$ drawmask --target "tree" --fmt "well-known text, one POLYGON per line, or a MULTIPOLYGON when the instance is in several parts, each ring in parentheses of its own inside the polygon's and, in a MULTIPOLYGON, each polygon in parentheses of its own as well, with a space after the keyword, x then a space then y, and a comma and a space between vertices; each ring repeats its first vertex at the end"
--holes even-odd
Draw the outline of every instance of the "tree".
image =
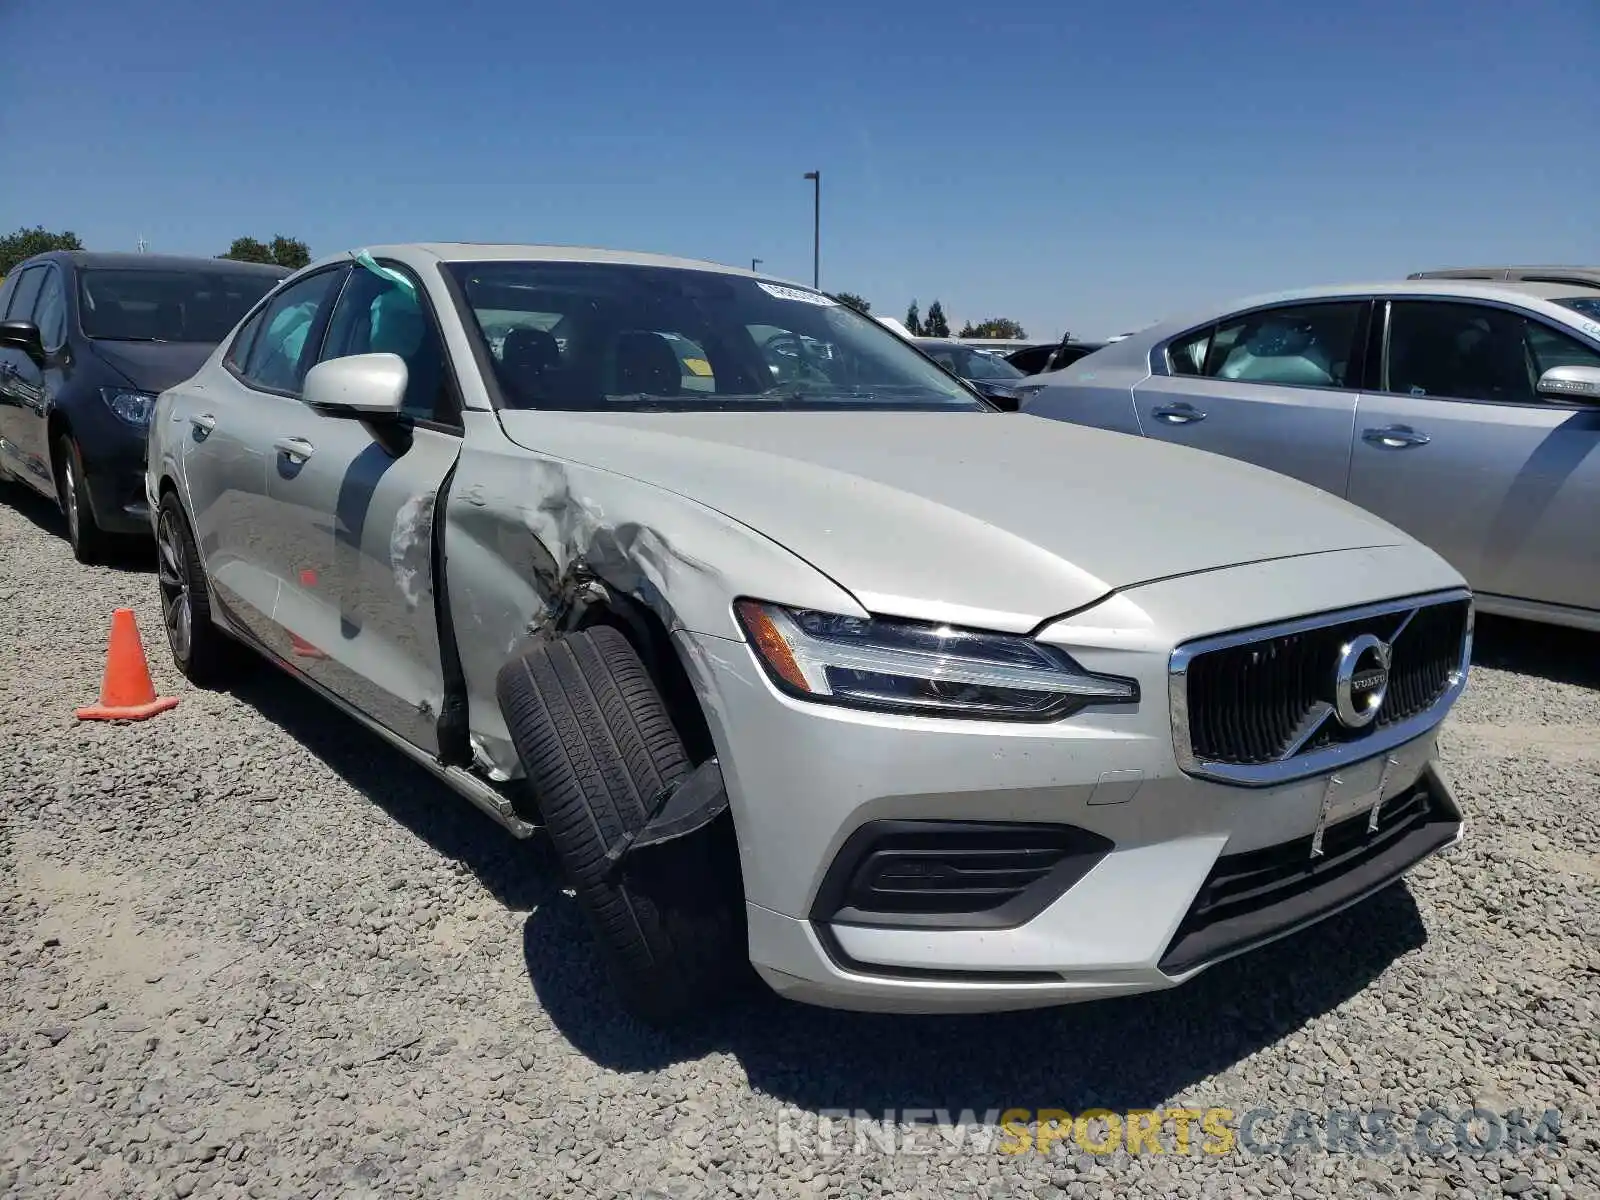
POLYGON ((929 337, 947 338, 951 336, 949 325, 940 301, 936 299, 929 308, 927 317, 922 326, 922 334, 929 337))
POLYGON ((904 323, 909 334, 913 336, 922 336, 923 328, 917 303, 914 299, 910 305, 904 323))
POLYGON ((869 315, 871 311, 871 303, 858 295, 847 292, 841 292, 833 295, 833 299, 844 305, 848 306, 865 315, 869 315))
POLYGON ((292 269, 298 269, 309 264, 311 260, 310 249, 304 241, 279 234, 274 236, 271 247, 272 260, 278 265, 292 269))
POLYGON ((219 257, 235 261, 270 264, 297 269, 310 263, 310 250, 304 241, 279 234, 274 237, 270 246, 252 237, 247 236, 234 239, 228 251, 219 257))
POLYGON ((228 251, 219 257, 225 259, 244 262, 270 264, 274 262, 271 249, 256 238, 246 236, 234 239, 228 251))
POLYGON ((1014 320, 1002 317, 988 319, 976 324, 969 321, 963 327, 959 335, 963 338, 1023 339, 1027 336, 1022 326, 1014 320))
POLYGON ((56 233, 45 230, 41 225, 31 229, 24 227, 14 233, 0 238, 0 279, 9 273, 18 263, 36 254, 54 250, 79 250, 84 247, 75 233, 68 231, 56 233))

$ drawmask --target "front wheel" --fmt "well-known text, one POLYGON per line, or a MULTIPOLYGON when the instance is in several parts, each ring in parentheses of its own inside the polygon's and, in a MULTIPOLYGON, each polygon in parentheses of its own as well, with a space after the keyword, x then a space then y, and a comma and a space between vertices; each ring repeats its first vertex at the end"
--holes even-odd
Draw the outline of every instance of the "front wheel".
POLYGON ((81 452, 75 440, 69 434, 62 434, 57 443, 57 458, 59 465, 59 499, 67 524, 69 541, 78 562, 93 564, 102 561, 108 547, 109 538, 97 523, 90 500, 81 452))
POLYGON ((188 680, 200 687, 213 687, 226 680, 234 663, 234 646, 211 619, 209 590, 189 522, 176 494, 168 491, 160 502, 157 527, 158 574, 164 626, 175 664, 188 680))
POLYGON ((613 869, 605 855, 624 835, 641 829, 662 789, 687 775, 691 764, 659 693, 629 641, 615 628, 600 626, 541 644, 501 669, 497 684, 499 702, 553 845, 586 914, 615 986, 632 1013, 653 1024, 674 1023, 727 997, 749 973, 736 842, 725 818, 689 835, 639 851, 613 869))

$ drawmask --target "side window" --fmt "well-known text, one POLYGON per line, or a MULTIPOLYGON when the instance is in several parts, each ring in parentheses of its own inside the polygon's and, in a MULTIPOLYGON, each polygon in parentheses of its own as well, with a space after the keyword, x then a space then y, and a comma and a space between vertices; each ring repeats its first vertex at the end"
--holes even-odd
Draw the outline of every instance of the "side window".
POLYGON ((1391 303, 1383 384, 1384 390, 1412 395, 1511 403, 1534 403, 1533 372, 1524 340, 1524 319, 1512 312, 1486 305, 1456 302, 1398 301, 1391 303))
POLYGON ((44 279, 47 268, 43 264, 25 269, 18 279, 5 315, 5 319, 30 320, 33 309, 44 279))
POLYGON ((1168 361, 1173 374, 1183 376, 1202 376, 1214 330, 1213 326, 1169 344, 1168 361))
POLYGON ((223 361, 229 369, 242 374, 244 365, 257 332, 261 326, 267 310, 263 308, 243 324, 233 339, 223 361))
POLYGON ((339 270, 327 270, 312 276, 280 292, 256 319, 262 325, 251 344, 240 375, 257 387, 298 394, 314 354, 314 348, 307 345, 343 273, 339 270))
POLYGON ((450 394, 441 336, 415 289, 421 286, 413 279, 410 289, 363 267, 356 267, 333 312, 320 361, 367 353, 394 353, 404 360, 409 374, 403 412, 414 419, 455 423, 458 417, 450 394))
POLYGON ((1201 373, 1207 376, 1230 381, 1336 388, 1353 387, 1359 372, 1351 360, 1363 305, 1360 301, 1300 305, 1259 311, 1219 323, 1204 348, 1201 373))
POLYGON ((58 350, 66 339, 66 299, 62 276, 59 270, 50 269, 46 274, 44 283, 34 310, 33 319, 40 331, 42 345, 48 351, 58 350))

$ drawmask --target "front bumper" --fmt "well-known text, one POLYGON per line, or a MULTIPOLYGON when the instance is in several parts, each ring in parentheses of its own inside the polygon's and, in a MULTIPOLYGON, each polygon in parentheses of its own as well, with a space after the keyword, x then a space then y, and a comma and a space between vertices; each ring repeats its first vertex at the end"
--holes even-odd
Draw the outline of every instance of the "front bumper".
POLYGON ((1462 813, 1447 783, 1431 762, 1413 784, 1387 800, 1404 818, 1373 834, 1367 834, 1368 814, 1361 811, 1326 829, 1327 842, 1344 847, 1340 857, 1323 863, 1309 857, 1310 836, 1259 851, 1221 856, 1224 839, 1193 838, 1114 853, 1033 920, 1008 930, 890 930, 799 920, 747 903, 752 959, 768 986, 791 999, 830 1007, 909 1013, 996 1011, 1048 1006, 1170 988, 1214 964, 1300 931, 1391 885, 1419 862, 1460 840, 1462 813), (1219 897, 1238 890, 1243 876, 1264 858, 1278 868, 1275 888, 1239 898, 1220 919, 1209 920, 1219 897))
POLYGON ((752 963, 770 986, 786 996, 827 1006, 907 1012, 982 1011, 1044 1006, 1171 987, 1219 960, 1284 936, 1361 900, 1461 835, 1461 812, 1435 765, 1437 727, 1360 761, 1342 763, 1332 789, 1326 774, 1252 788, 1185 775, 1176 762, 1164 678, 1173 645, 1229 627, 1216 619, 1225 610, 1239 628, 1280 618, 1299 594, 1318 597, 1301 611, 1344 609, 1384 595, 1373 582, 1387 580, 1391 595, 1421 594, 1460 582, 1442 563, 1411 548, 1344 552, 1223 571, 1133 589, 1040 633, 1041 639, 1065 647, 1086 669, 1138 678, 1142 697, 1137 705, 1091 709, 1053 725, 1022 725, 901 717, 807 704, 776 693, 744 644, 690 633, 678 635, 711 719, 739 837, 752 963), (829 871, 863 829, 931 822, 1024 823, 1081 830, 1094 860, 1063 875, 1062 889, 997 921, 864 919, 840 898, 829 871), (1401 813, 1420 795, 1403 827, 1388 825, 1382 813, 1401 813), (1379 796, 1380 828, 1364 832, 1379 796), (1315 858, 1310 843, 1319 825, 1324 831, 1315 858))
POLYGON ((151 525, 146 493, 146 460, 147 430, 121 421, 95 396, 75 408, 72 414, 73 430, 84 459, 85 483, 96 523, 102 530, 119 535, 150 536, 151 525))

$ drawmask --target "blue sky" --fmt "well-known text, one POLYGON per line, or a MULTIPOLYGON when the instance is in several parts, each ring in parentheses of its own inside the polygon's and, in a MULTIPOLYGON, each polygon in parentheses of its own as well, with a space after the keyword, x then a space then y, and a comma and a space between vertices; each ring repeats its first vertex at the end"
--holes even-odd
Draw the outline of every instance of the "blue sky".
POLYGON ((812 168, 823 171, 822 286, 859 292, 891 316, 939 297, 954 320, 1010 314, 1036 335, 1105 335, 1235 294, 1475 261, 1599 262, 1600 159, 1589 123, 1600 114, 1600 2, 1590 0, 1345 0, 1337 5, 1265 0, 877 4, 790 1, 342 0, 0 0, 0 43, 7 48, 0 142, 7 150, 0 227, 73 228, 91 248, 219 254, 236 234, 302 236, 318 255, 383 241, 423 239, 537 241, 655 250, 737 264, 810 281, 812 168))

